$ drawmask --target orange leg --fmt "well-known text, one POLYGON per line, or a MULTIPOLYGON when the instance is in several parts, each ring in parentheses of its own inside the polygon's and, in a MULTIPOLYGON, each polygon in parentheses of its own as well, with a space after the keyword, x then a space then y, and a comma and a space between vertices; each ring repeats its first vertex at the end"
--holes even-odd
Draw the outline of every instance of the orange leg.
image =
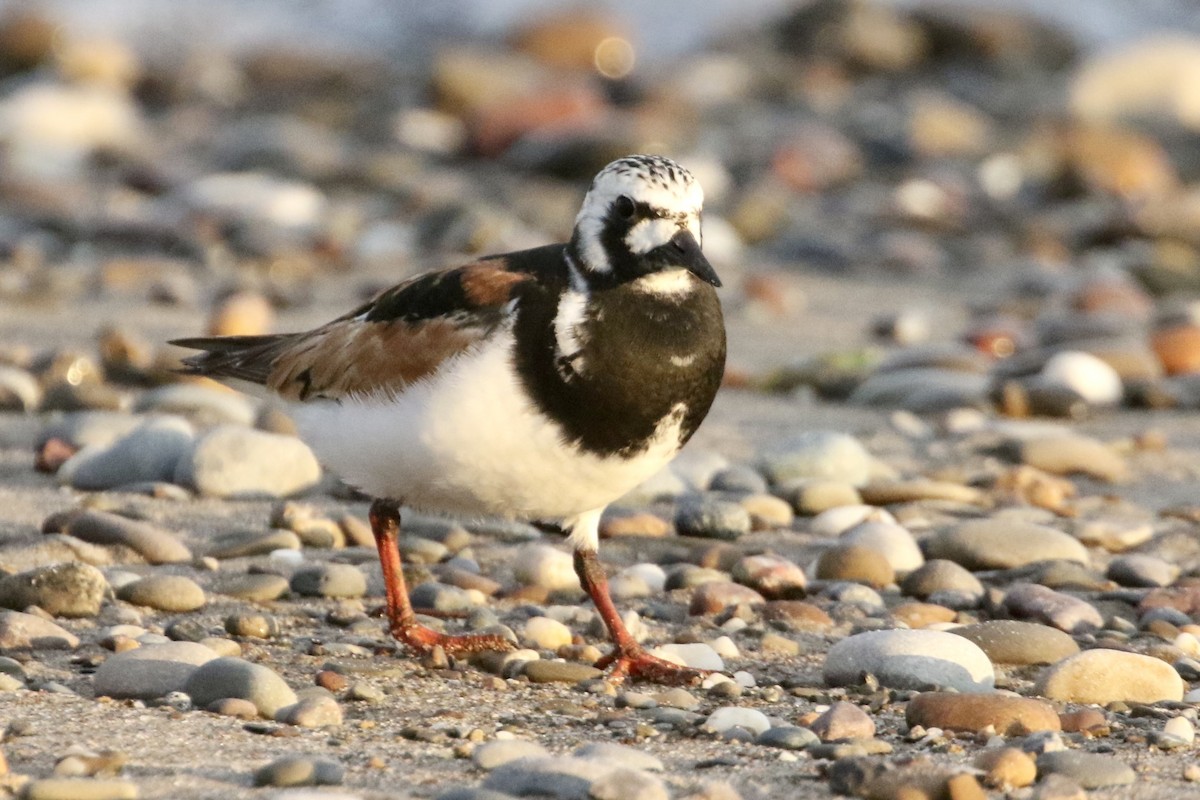
POLYGON ((410 601, 402 567, 398 544, 400 525, 399 503, 391 500, 375 500, 370 508, 369 517, 380 559, 386 591, 387 609, 390 632, 395 638, 416 653, 427 654, 440 645, 448 655, 459 656, 487 650, 512 650, 514 644, 500 635, 482 634, 452 636, 435 631, 418 623, 410 601))
POLYGON ((619 683, 627 677, 671 684, 696 684, 711 671, 684 667, 651 655, 628 632, 611 598, 607 578, 595 552, 590 550, 575 550, 574 565, 583 587, 587 591, 606 626, 615 645, 613 651, 595 664, 600 668, 612 667, 609 679, 619 683))

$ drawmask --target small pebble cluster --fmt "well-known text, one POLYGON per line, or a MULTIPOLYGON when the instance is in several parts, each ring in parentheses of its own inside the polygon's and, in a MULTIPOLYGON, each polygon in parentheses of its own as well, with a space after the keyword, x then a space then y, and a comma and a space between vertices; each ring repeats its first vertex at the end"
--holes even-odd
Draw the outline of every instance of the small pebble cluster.
POLYGON ((147 60, 126 43, 77 35, 34 8, 0 9, 0 606, 0 794, 40 800, 177 797, 697 800, 848 796, 886 800, 1173 798, 1196 792, 1195 727, 1200 706, 1200 453, 1188 412, 1200 407, 1200 254, 1194 112, 1200 44, 1171 39, 1095 54, 1044 22, 1001 13, 821 0, 668 64, 633 72, 633 40, 619 19, 593 12, 549 13, 521 23, 507 40, 445 44, 429 60, 275 45, 147 60), (605 512, 602 552, 626 626, 658 656, 712 673, 696 686, 614 685, 593 665, 609 647, 559 535, 523 521, 454 521, 406 511, 401 544, 414 604, 433 628, 503 634, 515 649, 465 660, 403 653, 384 631, 382 581, 363 499, 321 468, 280 407, 175 375, 181 352, 160 342, 183 333, 255 334, 314 325, 417 270, 566 237, 586 179, 613 157, 654 147, 678 156, 706 186, 705 249, 721 273, 732 352, 726 386, 708 423, 684 455, 605 512), (921 308, 897 308, 916 288, 932 299, 921 308))

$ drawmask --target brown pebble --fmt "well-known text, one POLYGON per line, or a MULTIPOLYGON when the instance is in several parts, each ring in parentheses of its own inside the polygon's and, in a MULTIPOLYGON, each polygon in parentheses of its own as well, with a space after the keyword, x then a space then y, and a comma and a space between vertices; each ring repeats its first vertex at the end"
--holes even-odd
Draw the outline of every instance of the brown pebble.
POLYGON ((825 611, 812 603, 795 600, 772 600, 762 606, 760 613, 764 620, 770 622, 786 622, 791 629, 798 630, 807 630, 814 631, 827 629, 833 625, 833 620, 825 611))
POLYGON ((1084 708, 1076 711, 1060 713, 1059 717, 1061 727, 1064 732, 1096 732, 1108 729, 1108 722, 1104 713, 1094 708, 1084 708))
POLYGON ((322 670, 315 675, 315 684, 333 692, 339 692, 343 691, 348 687, 349 683, 348 679, 343 674, 330 670, 322 670))
POLYGON ((613 513, 602 518, 599 529, 600 537, 605 539, 627 536, 637 536, 660 537, 671 535, 672 527, 668 521, 656 515, 644 513, 613 513))
POLYGON ((244 335, 261 335, 270 332, 274 318, 274 311, 269 301, 261 294, 251 291, 241 291, 229 295, 218 302, 210 317, 207 333, 214 336, 244 335))
POLYGON ((920 725, 926 728, 935 727, 951 730, 978 732, 990 726, 1003 735, 1022 734, 1039 731, 1058 731, 1060 727, 1059 718, 1050 704, 1040 700, 999 694, 962 694, 946 692, 926 692, 913 697, 909 702, 905 714, 907 723, 911 726, 920 725))
POLYGON ((717 581, 699 585, 693 592, 689 608, 689 615, 700 615, 717 613, 728 607, 743 603, 751 605, 762 604, 765 600, 762 595, 748 587, 730 582, 717 581))
POLYGON ((984 781, 988 786, 1005 791, 1030 785, 1036 780, 1037 774, 1036 764, 1031 756, 1018 748, 1013 747, 987 748, 976 757, 974 765, 984 772, 984 781))
POLYGON ((949 778, 946 785, 949 800, 987 800, 987 795, 973 774, 962 773, 949 778))
POLYGON ((940 623, 947 623, 953 621, 957 615, 955 611, 946 607, 931 603, 909 602, 894 607, 891 611, 892 618, 898 622, 902 622, 910 628, 917 629, 940 623))
POLYGON ((865 584, 874 588, 881 588, 895 582, 895 571, 884 556, 876 551, 864 546, 852 544, 842 544, 828 548, 819 557, 816 568, 816 577, 823 580, 846 580, 865 584))
POLYGON ((253 702, 240 698, 224 698, 215 701, 206 708, 208 712, 224 716, 228 716, 246 720, 255 720, 259 718, 259 711, 253 702))

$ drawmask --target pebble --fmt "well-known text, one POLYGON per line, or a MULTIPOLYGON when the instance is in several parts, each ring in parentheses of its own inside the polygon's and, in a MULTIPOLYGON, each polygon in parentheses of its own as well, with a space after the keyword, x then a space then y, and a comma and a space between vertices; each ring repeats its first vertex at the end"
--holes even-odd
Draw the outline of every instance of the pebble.
POLYGON ((345 769, 341 764, 335 761, 305 756, 290 756, 277 759, 255 770, 253 777, 253 785, 257 787, 270 786, 278 787, 339 785, 344 781, 345 769))
POLYGON ((1075 781, 1085 789, 1089 789, 1134 783, 1136 776, 1133 770, 1123 762, 1110 755, 1073 750, 1041 753, 1037 758, 1037 767, 1039 775, 1063 775, 1075 781))
POLYGON ((1079 351, 1061 351, 1048 358, 1039 375, 1043 382, 1064 387, 1074 391, 1090 405, 1103 406, 1115 405, 1123 399, 1124 389, 1120 376, 1109 364, 1092 354, 1079 351))
POLYGON ((857 705, 844 701, 834 703, 814 720, 809 727, 818 736, 821 741, 830 742, 858 739, 870 739, 874 737, 876 729, 875 721, 857 705))
POLYGON ((248 427, 254 424, 257 414, 257 404, 247 396, 217 388, 188 383, 178 383, 158 387, 145 392, 135 402, 133 410, 140 413, 151 412, 181 415, 204 427, 225 424, 248 427))
POLYGON ((715 614, 729 607, 741 604, 758 605, 767 602, 763 596, 751 588, 726 581, 715 581, 699 585, 693 590, 688 610, 691 615, 715 614))
POLYGON ((840 508, 855 507, 862 503, 862 497, 858 490, 849 482, 816 478, 806 478, 790 482, 777 489, 781 496, 787 499, 795 513, 804 516, 818 516, 840 508))
POLYGON ((871 673, 885 686, 903 689, 947 688, 963 692, 986 692, 991 690, 995 680, 992 665, 982 650, 962 637, 941 631, 897 629, 865 632, 848 637, 834 644, 827 653, 823 672, 826 683, 831 686, 853 686, 861 683, 863 673, 871 673))
POLYGON ((938 602, 945 603, 946 599, 951 599, 951 607, 974 607, 984 597, 984 588, 981 582, 969 571, 955 562, 943 559, 937 559, 927 562, 908 574, 901 583, 901 589, 903 594, 925 600, 938 598, 938 602))
POLYGON ((173 481, 192 489, 205 496, 223 498, 278 498, 297 494, 315 486, 321 478, 321 470, 315 456, 305 443, 293 437, 259 431, 234 425, 220 425, 209 430, 197 440, 191 452, 180 460, 173 481))
POLYGON ((240 698, 224 698, 212 702, 206 708, 208 712, 224 716, 228 716, 240 719, 251 720, 259 719, 260 714, 258 708, 251 701, 240 698))
POLYGON ((863 504, 852 504, 828 509, 816 515, 810 523, 810 531, 816 536, 828 538, 837 538, 843 533, 864 522, 896 523, 895 517, 885 509, 863 504))
POLYGON ((1058 475, 1083 475, 1107 482, 1120 482, 1128 476, 1128 464, 1113 449, 1094 439, 1076 434, 1059 434, 1034 438, 1019 443, 1019 461, 1048 473, 1058 475))
POLYGON ((97 616, 109 585, 104 576, 96 567, 85 564, 69 562, 40 568, 0 578, 0 607, 22 610, 34 605, 53 616, 76 618, 97 616))
POLYGON ((129 780, 62 777, 35 779, 24 787, 21 796, 24 800, 136 800, 139 796, 138 786, 129 780))
POLYGON ((297 702, 279 709, 274 715, 276 721, 304 728, 319 728, 343 725, 343 713, 341 707, 333 697, 325 695, 303 697, 297 702))
POLYGON ((911 698, 906 709, 906 720, 909 726, 959 731, 979 732, 991 727, 1004 736, 1026 735, 1032 731, 1060 731, 1060 720, 1054 708, 1048 703, 1037 699, 998 694, 962 694, 950 692, 926 692, 911 698))
POLYGON ((1004 791, 1032 785, 1037 777, 1037 767, 1033 757, 1016 747, 999 747, 982 750, 975 758, 974 766, 983 772, 982 780, 987 786, 1004 791))
POLYGON ((1181 701, 1186 689, 1183 680, 1171 665, 1156 658, 1136 653, 1100 648, 1081 652, 1055 663, 1043 671, 1036 682, 1035 692, 1051 700, 1104 705, 1113 702, 1148 704, 1163 701, 1181 701))
POLYGON ((0 650, 10 652, 27 649, 40 650, 63 649, 74 650, 79 644, 78 637, 55 623, 40 616, 16 611, 0 611, 0 650))
POLYGON ((1014 620, 991 620, 952 628, 950 632, 968 639, 980 647, 993 663, 1021 665, 1054 663, 1079 652, 1079 646, 1070 635, 1056 628, 1038 623, 1014 620))
POLYGON ((118 598, 132 604, 170 612, 189 612, 203 607, 207 600, 201 587, 187 576, 173 575, 152 575, 123 586, 117 592, 118 598))
POLYGON ((731 573, 734 580, 753 589, 765 598, 773 599, 803 598, 807 581, 803 571, 799 566, 785 558, 778 556, 765 554, 744 557, 734 564, 731 573))
POLYGON ((750 513, 739 503, 708 494, 686 495, 679 499, 674 519, 674 524, 679 535, 730 541, 736 540, 750 531, 752 527, 750 513))
POLYGON ((903 526, 893 523, 869 521, 858 524, 842 534, 839 540, 841 544, 853 544, 871 549, 884 557, 897 575, 906 575, 921 567, 926 562, 920 549, 911 533, 903 526))
POLYGON ((171 692, 184 691, 189 679, 198 667, 217 658, 217 654, 208 647, 193 642, 169 642, 146 645, 110 656, 97 670, 93 679, 93 690, 96 696, 106 696, 118 699, 133 698, 148 700, 159 698, 171 692))
POLYGON ((1024 583, 1012 585, 1004 595, 1003 608, 1014 617, 1036 620, 1071 634, 1085 633, 1104 627, 1104 617, 1095 607, 1080 598, 1054 590, 1038 584, 1024 583))
POLYGON ((237 658, 223 657, 202 664, 189 678, 184 690, 192 699, 195 706, 206 707, 215 701, 226 698, 240 698, 253 702, 263 717, 272 719, 281 708, 293 705, 297 702, 296 694, 277 673, 267 667, 237 658))
POLYGON ((892 584, 895 580, 895 570, 884 555, 869 547, 855 544, 838 544, 824 550, 816 562, 815 574, 818 579, 833 581, 849 581, 879 588, 892 584))
POLYGON ((587 743, 577 748, 572 755, 577 758, 590 759, 606 763, 619 763, 625 768, 655 772, 662 772, 665 768, 663 762, 658 758, 650 753, 635 747, 614 742, 601 741, 587 743))
POLYGON ((781 725, 762 731, 755 739, 756 744, 763 746, 786 750, 802 750, 816 744, 820 741, 816 734, 808 728, 799 726, 781 725))
POLYGON ((351 564, 329 563, 322 563, 298 569, 293 575, 290 581, 291 590, 302 596, 336 598, 353 598, 365 596, 367 590, 366 577, 359 568, 351 564))
POLYGON ((218 541, 208 552, 208 556, 221 560, 262 555, 266 555, 278 550, 301 550, 301 541, 295 532, 278 529, 273 529, 264 533, 253 531, 236 534, 218 541))
POLYGON ((855 486, 865 485, 871 477, 872 461, 871 456, 857 439, 847 434, 833 431, 811 431, 771 444, 763 453, 758 467, 773 484, 785 484, 799 479, 819 478, 843 481, 855 486))
POLYGON ((195 435, 194 427, 184 418, 172 416, 161 416, 147 420, 110 443, 91 445, 80 450, 60 467, 57 474, 59 481, 76 489, 87 491, 105 490, 142 482, 171 482, 180 459, 191 450, 195 435))
POLYGON ((691 668, 703 670, 724 671, 725 665, 722 657, 711 645, 703 643, 667 643, 651 649, 650 654, 691 668))
POLYGON ((489 771, 508 763, 527 758, 543 758, 551 756, 547 749, 536 741, 521 739, 508 739, 487 742, 476 747, 472 752, 472 761, 478 768, 489 771))
POLYGON ((768 717, 762 712, 756 709, 733 706, 724 706, 714 710, 706 719, 703 724, 703 729, 721 734, 735 727, 742 728, 757 736, 771 727, 771 723, 768 717))
POLYGON ((526 621, 521 633, 521 644, 534 649, 556 651, 560 648, 571 644, 573 639, 572 631, 561 622, 544 616, 535 616, 526 621))
POLYGON ((576 683, 598 677, 603 674, 601 670, 589 665, 553 660, 538 660, 526 662, 521 673, 534 683, 546 683, 559 682, 576 683))
POLYGON ((668 708, 693 711, 700 707, 701 701, 692 693, 681 687, 676 687, 654 694, 653 698, 657 705, 668 708))
POLYGON ((1123 555, 1112 560, 1106 570, 1105 576, 1123 586, 1132 587, 1163 587, 1172 584, 1178 576, 1180 571, 1179 567, 1155 556, 1145 554, 1135 553, 1123 555))
POLYGON ((41 403, 43 395, 42 390, 34 376, 22 369, 7 365, 0 365, 0 410, 23 412, 30 412, 36 410, 41 403))
POLYGON ((623 569, 610 579, 610 591, 614 599, 621 600, 649 597, 660 594, 665 590, 666 580, 666 573, 657 564, 639 563, 623 569))
POLYGON ((248 612, 236 612, 225 618, 224 627, 226 632, 233 636, 237 636, 264 639, 275 638, 279 633, 279 623, 273 616, 248 612))
POLYGON ((454 614, 468 612, 479 605, 479 595, 473 591, 430 580, 415 587, 410 591, 410 600, 416 609, 428 609, 441 613, 450 613, 454 614))
POLYGON ((574 568, 573 557, 568 553, 545 544, 527 544, 518 549, 513 558, 515 578, 524 585, 540 587, 552 592, 561 591, 581 591, 580 583, 574 568))
POLYGON ((153 524, 98 510, 89 510, 71 517, 64 529, 65 534, 93 544, 125 546, 134 551, 150 564, 184 563, 193 560, 192 552, 171 533, 153 524))
POLYGON ((213 588, 215 593, 238 599, 254 602, 268 602, 281 598, 289 589, 289 580, 283 576, 267 573, 247 573, 222 576, 213 588))
POLYGON ((951 529, 938 533, 926 540, 926 557, 951 560, 970 570, 1007 569, 1038 562, 1057 559, 1074 561, 1087 565, 1090 560, 1085 547, 1073 537, 1047 526, 999 518, 992 518, 964 522, 951 529))
POLYGON ((670 795, 662 780, 655 776, 641 770, 620 767, 596 779, 588 789, 588 797, 592 800, 670 800, 670 795))
POLYGON ((547 796, 564 800, 588 800, 590 787, 600 778, 614 770, 616 765, 603 764, 591 759, 551 756, 543 758, 520 759, 506 763, 491 770, 483 782, 483 788, 519 797, 534 796, 547 796))

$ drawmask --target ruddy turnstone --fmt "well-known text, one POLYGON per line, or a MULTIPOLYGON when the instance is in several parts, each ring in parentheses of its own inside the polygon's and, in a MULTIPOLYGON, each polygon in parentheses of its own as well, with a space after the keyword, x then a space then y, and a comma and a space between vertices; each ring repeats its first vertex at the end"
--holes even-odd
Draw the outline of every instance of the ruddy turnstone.
POLYGON ((419 624, 409 600, 397 547, 401 505, 455 515, 485 515, 560 522, 568 532, 576 570, 616 646, 597 666, 611 666, 614 680, 629 676, 665 681, 692 680, 700 673, 649 655, 629 634, 610 598, 606 576, 597 558, 599 519, 604 508, 668 463, 704 419, 722 380, 726 348, 718 276, 701 251, 702 188, 687 170, 666 157, 639 155, 614 160, 597 175, 585 197, 570 241, 488 258, 411 278, 328 324, 303 333, 182 339, 174 344, 206 351, 185 360, 185 372, 268 389, 289 403, 302 438, 343 479, 375 498, 369 516, 382 564, 391 634, 418 653, 440 645, 451 655, 512 646, 498 635, 446 635, 419 624))

